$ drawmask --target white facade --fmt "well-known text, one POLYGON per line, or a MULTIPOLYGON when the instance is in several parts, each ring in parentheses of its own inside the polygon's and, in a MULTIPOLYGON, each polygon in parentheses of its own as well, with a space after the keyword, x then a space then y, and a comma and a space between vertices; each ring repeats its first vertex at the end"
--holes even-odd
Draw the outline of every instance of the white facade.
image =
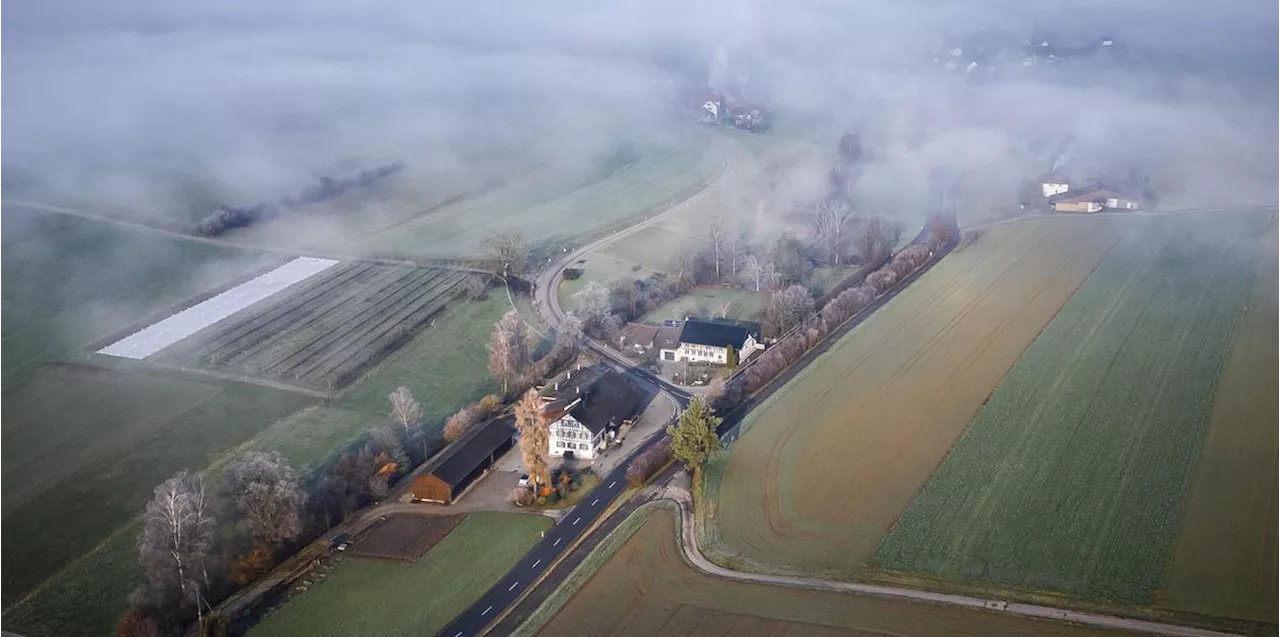
MULTIPOLYGON (((698 363, 703 362, 724 365, 728 363, 728 348, 682 342, 677 349, 665 349, 661 351, 661 360, 698 363)), ((762 346, 749 333, 743 344, 738 350, 738 361, 744 360, 762 346)))
POLYGON ((1056 182, 1046 182, 1042 184, 1042 190, 1043 196, 1048 197, 1054 196, 1068 191, 1070 186, 1066 183, 1056 182))
POLYGON ((708 101, 703 104, 702 109, 708 113, 711 119, 719 119, 719 103, 714 101, 708 101))
POLYGON ((1111 209, 1123 209, 1132 210, 1137 208, 1136 202, 1132 200, 1114 197, 1106 199, 1105 207, 1111 209))
POLYGON ((549 426, 549 452, 552 457, 563 457, 566 451, 572 452, 575 458, 586 459, 593 459, 600 450, 605 442, 604 431, 594 433, 577 421, 567 414, 549 426))

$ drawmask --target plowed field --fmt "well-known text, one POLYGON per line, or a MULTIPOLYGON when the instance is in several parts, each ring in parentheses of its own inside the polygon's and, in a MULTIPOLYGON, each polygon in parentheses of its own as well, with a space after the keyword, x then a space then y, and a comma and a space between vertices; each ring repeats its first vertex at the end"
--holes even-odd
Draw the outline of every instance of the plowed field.
POLYGON ((846 578, 859 576, 878 543, 937 467, 1000 380, 1115 243, 1124 224, 1106 219, 1054 218, 995 228, 962 246, 845 337, 746 418, 743 435, 728 455, 707 467, 704 549, 739 568, 846 578))
POLYGON ((1005 635, 1046 635, 1071 636, 1123 634, 952 607, 726 581, 695 571, 684 562, 675 539, 675 518, 671 508, 652 509, 648 520, 539 633, 548 636, 725 636, 778 635, 798 636, 855 635, 975 635, 997 637, 1005 635))
POLYGON ((1269 232, 1265 236, 1252 291, 1214 403, 1211 426, 1171 559, 1156 601, 1159 605, 1185 611, 1257 621, 1274 622, 1277 615, 1277 420, 1277 388, 1280 383, 1276 362, 1277 342, 1277 236, 1274 218, 1269 232))

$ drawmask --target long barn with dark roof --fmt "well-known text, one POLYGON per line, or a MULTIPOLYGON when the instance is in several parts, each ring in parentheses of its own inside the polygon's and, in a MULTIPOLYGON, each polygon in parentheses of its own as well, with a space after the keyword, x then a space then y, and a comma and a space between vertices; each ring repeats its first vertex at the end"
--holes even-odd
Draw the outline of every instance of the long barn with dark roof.
POLYGON ((414 499, 443 504, 450 504, 463 494, 470 485, 483 476, 499 457, 513 446, 515 433, 513 416, 504 416, 473 427, 460 438, 436 455, 413 482, 411 487, 414 499))

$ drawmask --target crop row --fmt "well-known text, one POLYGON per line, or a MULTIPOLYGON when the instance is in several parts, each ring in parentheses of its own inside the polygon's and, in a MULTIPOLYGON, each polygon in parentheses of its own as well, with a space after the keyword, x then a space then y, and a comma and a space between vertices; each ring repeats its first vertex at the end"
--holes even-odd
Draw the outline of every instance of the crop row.
POLYGON ((222 361, 231 364, 241 364, 245 361, 257 360, 262 353, 274 349, 281 334, 293 339, 300 334, 321 333, 339 314, 353 309, 366 302, 367 297, 376 297, 389 287, 397 285, 406 272, 390 268, 374 268, 369 274, 344 286, 334 288, 328 293, 309 304, 302 306, 299 311, 282 315, 276 320, 257 327, 257 333, 234 347, 218 351, 222 361))
POLYGON ((311 377, 317 370, 328 369, 328 364, 336 357, 340 359, 343 354, 361 348, 367 339, 376 338, 386 326, 394 326, 406 317, 419 310, 464 279, 465 275, 460 274, 419 284, 412 289, 380 306, 370 308, 365 314, 337 327, 318 344, 289 358, 277 368, 268 371, 274 373, 291 375, 295 377, 311 377))

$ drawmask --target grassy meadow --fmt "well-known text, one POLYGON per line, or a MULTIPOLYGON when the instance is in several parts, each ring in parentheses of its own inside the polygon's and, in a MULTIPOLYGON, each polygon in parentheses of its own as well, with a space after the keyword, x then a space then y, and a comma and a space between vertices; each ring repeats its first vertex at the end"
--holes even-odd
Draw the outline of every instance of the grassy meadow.
MULTIPOLYGON (((1271 214, 1227 214, 1135 219, 1126 236, 1018 360, 963 436, 875 553, 878 568, 1121 604, 1150 604, 1163 579, 1211 425, 1221 377, 1249 295, 1260 255, 1276 246, 1257 241, 1274 221, 1271 214)), ((1262 471, 1246 479, 1275 482, 1275 473, 1262 471)), ((1217 497, 1234 499, 1236 490, 1217 485, 1217 497)))
POLYGON ((421 558, 407 563, 366 558, 347 557, 323 580, 268 614, 247 633, 253 637, 377 635, 384 636, 433 635, 488 590, 539 540, 540 533, 551 527, 552 521, 544 516, 485 512, 469 513, 463 522, 421 558))

